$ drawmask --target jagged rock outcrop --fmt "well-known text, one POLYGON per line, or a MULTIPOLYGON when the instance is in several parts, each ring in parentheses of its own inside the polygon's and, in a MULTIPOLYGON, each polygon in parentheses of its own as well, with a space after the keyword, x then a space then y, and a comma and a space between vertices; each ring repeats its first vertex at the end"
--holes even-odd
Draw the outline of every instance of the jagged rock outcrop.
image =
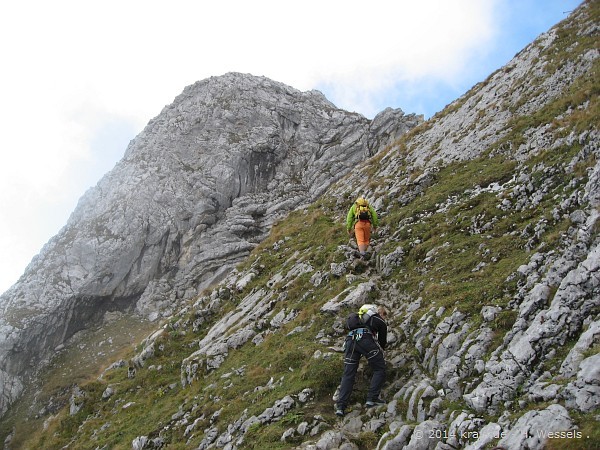
POLYGON ((376 151, 423 120, 388 108, 371 121, 360 115, 339 110, 317 91, 303 92, 265 78, 233 73, 201 81, 187 88, 131 142, 122 160, 93 188, 84 195, 66 225, 33 260, 20 280, 0 298, 0 415, 22 390, 25 374, 34 370, 74 333, 101 319, 107 310, 134 310, 153 319, 174 312, 178 301, 189 299, 223 275, 265 237, 272 224, 286 212, 316 199, 329 185, 376 151))

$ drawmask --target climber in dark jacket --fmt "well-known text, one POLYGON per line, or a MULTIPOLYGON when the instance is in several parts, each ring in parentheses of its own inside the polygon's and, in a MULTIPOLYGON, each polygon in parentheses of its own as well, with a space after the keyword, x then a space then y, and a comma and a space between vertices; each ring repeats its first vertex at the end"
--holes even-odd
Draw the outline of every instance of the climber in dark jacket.
POLYGON ((346 337, 344 345, 344 372, 342 376, 339 394, 336 404, 336 415, 343 416, 351 394, 360 359, 364 355, 373 371, 369 390, 367 396, 366 407, 372 407, 386 403, 379 397, 383 385, 385 381, 386 371, 384 355, 383 351, 387 344, 387 325, 384 319, 387 314, 384 308, 373 305, 363 305, 358 314, 362 323, 357 325, 348 325, 352 328, 346 337))

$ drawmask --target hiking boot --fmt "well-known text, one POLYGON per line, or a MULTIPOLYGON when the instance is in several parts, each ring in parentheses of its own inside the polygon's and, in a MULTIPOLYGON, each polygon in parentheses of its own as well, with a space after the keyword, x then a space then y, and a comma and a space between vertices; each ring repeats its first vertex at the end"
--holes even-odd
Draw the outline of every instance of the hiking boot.
POLYGON ((367 400, 366 404, 365 404, 367 408, 369 408, 377 406, 385 405, 386 403, 385 401, 379 398, 378 398, 374 400, 367 400))
POLYGON ((335 412, 336 416, 343 417, 345 414, 344 410, 341 408, 336 408, 335 412))

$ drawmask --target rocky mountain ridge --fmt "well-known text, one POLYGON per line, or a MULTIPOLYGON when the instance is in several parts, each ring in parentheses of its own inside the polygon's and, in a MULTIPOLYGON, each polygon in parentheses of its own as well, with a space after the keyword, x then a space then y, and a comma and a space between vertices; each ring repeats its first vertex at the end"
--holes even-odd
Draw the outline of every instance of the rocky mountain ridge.
MULTIPOLYGON (((67 407, 40 414, 45 426, 27 442, 35 448, 161 448, 448 449, 597 448, 600 383, 600 255, 599 251, 600 181, 598 77, 598 2, 586 2, 565 20, 519 53, 512 61, 427 122, 412 129, 404 137, 361 148, 374 156, 364 166, 336 179, 315 201, 302 203, 259 238, 247 258, 217 284, 185 301, 184 292, 174 313, 131 354, 107 367, 98 378, 68 390, 67 407), (371 409, 363 408, 365 368, 355 389, 352 410, 341 420, 334 416, 332 406, 342 370, 340 354, 345 314, 366 302, 382 304, 391 311, 388 380, 383 393, 389 404, 371 409), (342 227, 347 208, 359 193, 370 199, 381 215, 382 225, 372 245, 375 252, 368 265, 354 259, 354 249, 342 227)), ((5 444, 7 448, 24 441, 16 424, 5 444)))
POLYGON ((232 73, 202 81, 188 87, 130 143, 123 159, 92 189, 83 196, 65 227, 43 249, 16 284, 0 297, 0 414, 18 397, 28 377, 75 333, 101 320, 105 312, 134 310, 152 320, 172 314, 179 302, 189 300, 225 274, 265 237, 274 221, 298 206, 314 201, 328 186, 374 152, 423 120, 388 108, 372 120, 340 110, 315 91, 304 93, 265 78, 232 73))

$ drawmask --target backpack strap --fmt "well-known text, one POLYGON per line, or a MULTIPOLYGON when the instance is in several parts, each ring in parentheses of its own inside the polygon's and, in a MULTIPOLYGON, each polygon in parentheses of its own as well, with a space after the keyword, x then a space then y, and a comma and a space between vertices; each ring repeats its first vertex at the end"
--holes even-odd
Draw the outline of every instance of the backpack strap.
POLYGON ((366 327, 361 327, 363 328, 358 328, 353 330, 349 332, 347 336, 357 341, 361 339, 363 335, 368 334, 372 335, 373 334, 370 328, 366 327))

